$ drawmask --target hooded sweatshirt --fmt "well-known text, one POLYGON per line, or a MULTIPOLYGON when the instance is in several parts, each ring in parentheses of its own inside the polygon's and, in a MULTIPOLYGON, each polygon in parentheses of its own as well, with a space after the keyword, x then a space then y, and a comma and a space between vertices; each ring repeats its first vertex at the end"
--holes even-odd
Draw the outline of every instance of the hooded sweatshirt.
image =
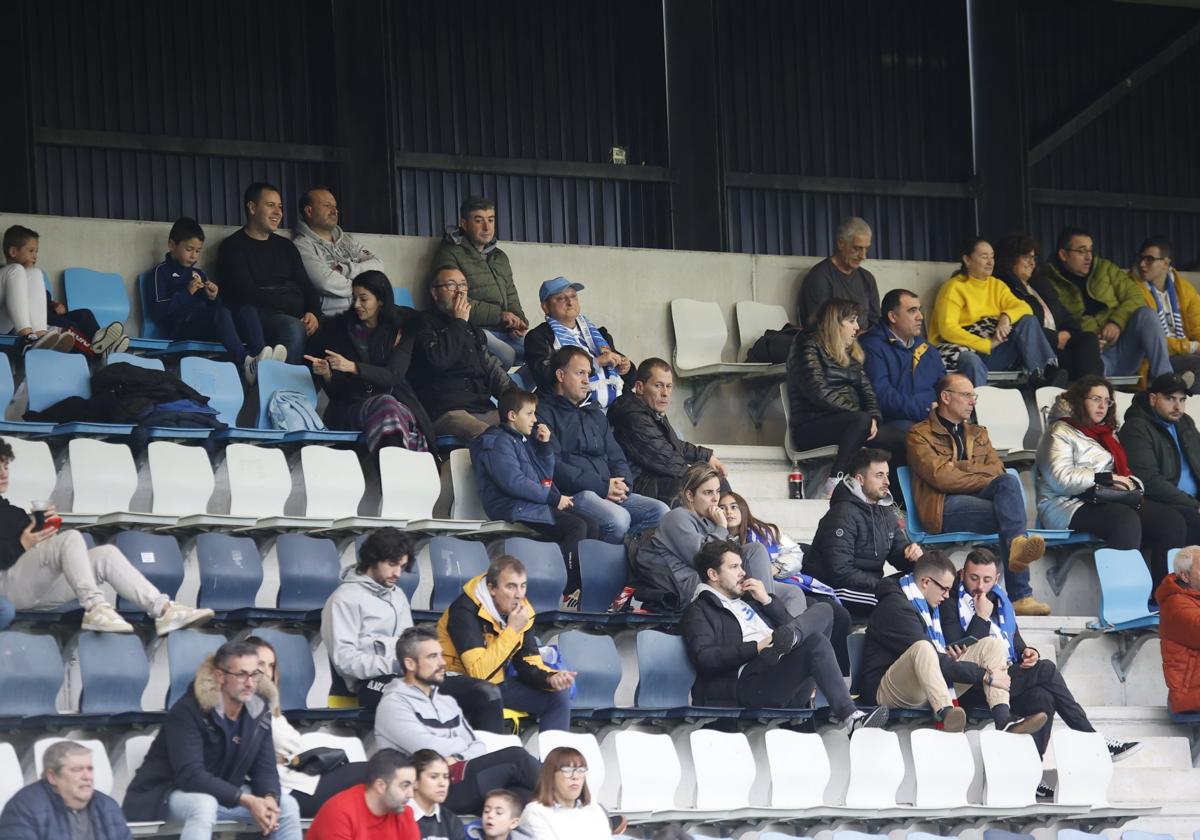
POLYGON ((353 692, 362 681, 381 675, 399 673, 399 665, 395 653, 396 640, 402 632, 413 625, 410 607, 404 592, 399 586, 387 587, 356 571, 354 567, 348 567, 341 573, 341 582, 324 606, 321 617, 321 635, 334 667, 353 692))
POLYGON ((433 749, 443 756, 458 755, 465 759, 470 759, 487 753, 486 745, 478 739, 456 700, 435 686, 428 695, 419 687, 398 679, 388 683, 375 714, 375 734, 379 748, 390 747, 411 754, 422 749, 433 749))
POLYGON ((318 235, 303 221, 298 221, 293 232, 293 242, 300 253, 304 267, 312 283, 321 296, 322 315, 331 315, 346 311, 350 308, 351 282, 353 278, 368 270, 384 271, 383 262, 359 243, 352 235, 335 225, 331 233, 333 241, 328 241, 318 235))

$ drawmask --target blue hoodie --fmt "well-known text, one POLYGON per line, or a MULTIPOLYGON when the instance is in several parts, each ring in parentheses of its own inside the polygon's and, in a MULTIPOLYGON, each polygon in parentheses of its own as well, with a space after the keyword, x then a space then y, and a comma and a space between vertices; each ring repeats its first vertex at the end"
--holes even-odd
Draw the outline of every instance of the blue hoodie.
POLYGON ((906 348, 882 322, 858 338, 865 355, 864 368, 875 392, 885 423, 900 421, 915 423, 928 418, 932 403, 936 401, 935 385, 947 373, 940 355, 924 338, 915 339, 911 348, 906 348), (916 352, 921 353, 917 367, 913 370, 913 357, 916 352))

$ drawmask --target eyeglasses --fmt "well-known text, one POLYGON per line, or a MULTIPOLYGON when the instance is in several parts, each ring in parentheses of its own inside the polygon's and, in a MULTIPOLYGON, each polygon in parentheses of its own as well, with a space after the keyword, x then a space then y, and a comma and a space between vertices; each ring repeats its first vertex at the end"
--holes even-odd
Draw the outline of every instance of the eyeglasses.
POLYGON ((967 401, 976 401, 979 395, 974 391, 968 392, 960 392, 948 389, 944 392, 964 397, 967 401))
POLYGON ((444 289, 448 289, 456 291, 461 290, 467 290, 469 285, 465 282, 447 282, 435 286, 435 288, 444 289))
POLYGON ((1085 256, 1090 256, 1094 254, 1093 248, 1089 247, 1079 247, 1073 248, 1064 249, 1070 252, 1085 256))
POLYGON ((1106 407, 1113 405, 1115 401, 1111 398, 1098 396, 1089 396, 1084 399, 1096 405, 1106 407))
POLYGON ((234 679, 243 682, 256 682, 259 678, 263 676, 263 671, 259 670, 251 672, 234 672, 222 668, 217 669, 234 679))
POLYGON ((1138 264, 1152 264, 1158 261, 1164 261, 1169 258, 1163 257, 1156 257, 1149 255, 1142 255, 1137 260, 1138 264))
POLYGON ((924 579, 932 583, 940 589, 944 595, 949 595, 953 584, 948 586, 947 585, 943 585, 938 581, 930 577, 927 577, 924 579))
POLYGON ((576 766, 559 766, 558 771, 568 778, 581 777, 585 777, 588 771, 588 767, 576 766))
POLYGON ((1017 260, 1024 262, 1036 263, 1037 257, 1037 253, 1028 253, 1017 256, 1017 260))

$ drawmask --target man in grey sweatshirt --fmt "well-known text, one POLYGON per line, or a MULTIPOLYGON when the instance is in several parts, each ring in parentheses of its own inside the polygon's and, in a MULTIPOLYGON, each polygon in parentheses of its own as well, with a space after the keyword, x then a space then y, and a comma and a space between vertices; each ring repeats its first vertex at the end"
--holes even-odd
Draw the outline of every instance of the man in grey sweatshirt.
POLYGON ((299 218, 293 232, 293 241, 300 253, 306 273, 321 295, 321 308, 323 317, 349 310, 351 303, 351 280, 363 272, 369 270, 384 271, 384 265, 379 258, 360 245, 356 239, 339 226, 339 210, 335 196, 325 187, 313 187, 302 195, 299 205, 299 218))

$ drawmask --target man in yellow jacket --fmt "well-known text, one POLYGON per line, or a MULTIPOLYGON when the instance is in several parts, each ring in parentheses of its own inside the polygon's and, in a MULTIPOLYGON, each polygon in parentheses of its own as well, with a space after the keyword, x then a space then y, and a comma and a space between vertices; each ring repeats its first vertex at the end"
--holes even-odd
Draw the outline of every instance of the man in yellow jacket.
POLYGON ((552 669, 543 661, 533 634, 535 612, 526 597, 527 573, 522 561, 510 555, 504 555, 492 561, 486 573, 469 580, 438 622, 438 633, 448 672, 468 675, 500 686, 505 707, 538 715, 540 730, 568 730, 570 723, 570 691, 576 672, 552 669))
MULTIPOLYGON (((1140 246, 1135 276, 1148 308, 1156 313, 1165 338, 1170 364, 1175 372, 1191 371, 1200 375, 1200 295, 1192 284, 1174 269, 1172 244, 1164 237, 1151 237, 1140 246)), ((1194 385, 1191 393, 1198 393, 1194 385)))

